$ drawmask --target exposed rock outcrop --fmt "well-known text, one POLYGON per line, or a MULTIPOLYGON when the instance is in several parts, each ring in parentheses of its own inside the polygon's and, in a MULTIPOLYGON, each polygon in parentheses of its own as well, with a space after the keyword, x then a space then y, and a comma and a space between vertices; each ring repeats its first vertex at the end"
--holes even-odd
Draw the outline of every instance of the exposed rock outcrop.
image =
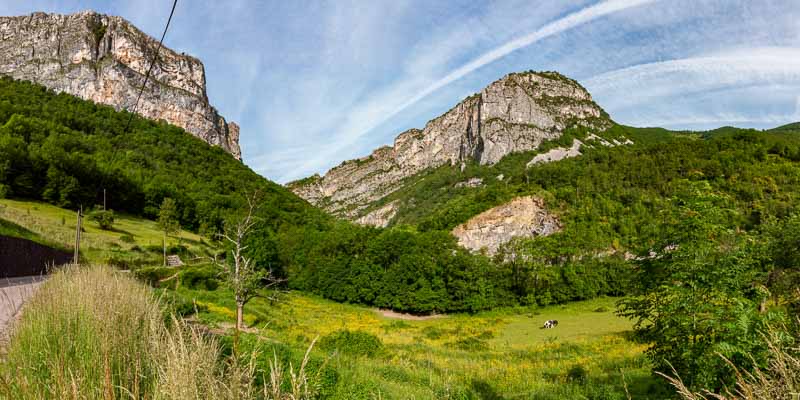
MULTIPOLYGON (((17 79, 30 80, 59 92, 65 92, 89 100, 113 106, 118 109, 132 109, 158 44, 156 40, 142 32, 121 17, 103 15, 90 11, 67 15, 39 13, 18 17, 0 17, 0 73, 17 79)), ((136 112, 148 118, 167 121, 182 128, 212 145, 219 146, 240 160, 239 126, 227 121, 209 103, 206 91, 206 79, 203 64, 195 58, 162 47, 136 112)))
POLYGON ((443 115, 427 123, 423 130, 412 129, 402 133, 396 138, 392 147, 381 147, 368 156, 343 163, 325 174, 290 183, 286 185, 298 195, 338 216, 357 219, 369 205, 398 189, 402 180, 427 169, 447 165, 457 166, 467 161, 476 161, 481 164, 494 164, 508 154, 536 149, 544 141, 559 138, 567 127, 579 125, 602 131, 611 125, 607 115, 591 98, 588 92, 575 81, 553 72, 538 73, 528 72, 511 74, 491 84, 479 93, 467 98, 443 115))
POLYGON ((541 154, 536 155, 531 161, 526 164, 526 167, 529 168, 537 164, 553 162, 568 158, 576 157, 582 154, 580 150, 585 146, 592 147, 594 146, 589 142, 608 147, 614 147, 624 145, 630 145, 635 144, 628 138, 620 138, 625 140, 612 139, 610 141, 593 134, 587 136, 586 143, 574 138, 570 148, 558 147, 541 154))
POLYGON ((369 225, 379 227, 387 227, 398 211, 396 202, 391 202, 364 215, 356 220, 356 222, 362 225, 369 225))
POLYGON ((547 236, 561 229, 560 221, 546 210, 543 200, 530 196, 525 196, 486 211, 474 217, 465 223, 453 229, 452 234, 457 237, 459 245, 477 252, 485 247, 487 254, 492 255, 504 244, 517 237, 526 237, 547 236))
POLYGON ((481 178, 474 177, 465 181, 456 183, 454 186, 456 188, 474 188, 478 187, 483 186, 483 179, 481 178))
POLYGON ((581 155, 580 149, 584 143, 575 138, 571 147, 569 148, 558 147, 537 155, 525 166, 530 167, 536 164, 553 162, 568 158, 576 157, 581 155))

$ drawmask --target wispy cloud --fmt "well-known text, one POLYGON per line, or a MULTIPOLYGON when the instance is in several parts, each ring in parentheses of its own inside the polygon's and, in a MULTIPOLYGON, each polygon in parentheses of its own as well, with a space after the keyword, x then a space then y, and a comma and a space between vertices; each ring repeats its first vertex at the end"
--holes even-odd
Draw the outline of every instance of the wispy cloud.
POLYGON ((616 70, 587 79, 581 82, 597 96, 611 95, 603 104, 614 106, 622 106, 646 102, 654 98, 663 97, 680 93, 704 92, 721 88, 753 85, 786 84, 800 83, 800 48, 768 48, 744 48, 689 58, 642 64, 616 70))
POLYGON ((793 116, 796 121, 800 121, 800 96, 798 96, 796 100, 796 103, 794 116, 793 116))
POLYGON ((764 124, 786 123, 797 113, 794 94, 800 89, 800 48, 767 47, 763 48, 742 48, 695 57, 642 64, 616 70, 581 81, 598 101, 620 122, 637 125, 662 125, 669 126, 747 123, 764 124), (735 103, 751 102, 755 99, 762 107, 737 107, 735 103), (769 112, 771 108, 781 108, 783 112, 769 112), (698 99, 703 99, 706 105, 698 104, 698 99), (741 113, 744 108, 749 113, 741 113))

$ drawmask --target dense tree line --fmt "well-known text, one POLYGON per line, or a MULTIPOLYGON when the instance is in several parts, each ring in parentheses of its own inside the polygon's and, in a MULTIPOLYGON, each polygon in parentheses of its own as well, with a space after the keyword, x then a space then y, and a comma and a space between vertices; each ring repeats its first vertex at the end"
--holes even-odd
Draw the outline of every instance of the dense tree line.
MULTIPOLYGON (((683 188, 669 200, 676 205, 670 210, 663 236, 652 248, 640 248, 633 280, 631 295, 620 302, 619 313, 636 321, 635 334, 652 345, 647 351, 657 372, 680 377, 688 387, 709 389, 720 392, 734 388, 738 370, 750 371, 756 368, 766 369, 770 350, 766 339, 768 332, 784 332, 793 322, 800 299, 797 289, 800 265, 795 262, 800 255, 800 233, 797 229, 800 218, 795 215, 782 220, 770 219, 757 230, 747 231, 731 228, 729 221, 737 213, 729 196, 712 190, 708 182, 684 182, 683 188)), ((772 342, 777 346, 793 346, 791 336, 780 333, 781 342, 772 342)))

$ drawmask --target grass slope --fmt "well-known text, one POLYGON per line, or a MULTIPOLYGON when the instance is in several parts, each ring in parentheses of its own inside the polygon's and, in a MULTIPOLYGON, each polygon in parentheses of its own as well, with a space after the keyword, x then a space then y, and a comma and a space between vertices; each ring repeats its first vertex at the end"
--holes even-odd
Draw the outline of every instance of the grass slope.
MULTIPOLYGON (((141 263, 159 264, 161 260, 163 233, 155 222, 131 215, 116 214, 113 231, 101 230, 96 223, 85 218, 83 222, 84 231, 81 236, 82 246, 82 255, 87 262, 102 263, 132 264, 141 263)), ((0 199, 0 232, 9 236, 20 237, 63 249, 72 249, 74 245, 77 213, 42 202, 0 199)), ((195 233, 183 231, 178 235, 171 235, 168 240, 168 246, 174 246, 179 242, 186 247, 186 253, 198 256, 209 256, 217 249, 195 233)))
POLYGON ((62 93, 58 94, 39 85, 0 76, 0 158, 5 161, 0 167, 0 197, 35 199, 75 210, 82 206, 87 209, 104 202, 105 191, 109 209, 154 219, 164 198, 169 197, 177 203, 178 217, 185 228, 193 230, 222 228, 224 216, 244 203, 243 194, 256 190, 260 191, 269 210, 264 216, 273 227, 284 223, 300 224, 304 218, 323 218, 321 213, 283 187, 262 177, 218 147, 213 146, 175 126, 133 115, 130 129, 126 130, 130 114, 62 93))

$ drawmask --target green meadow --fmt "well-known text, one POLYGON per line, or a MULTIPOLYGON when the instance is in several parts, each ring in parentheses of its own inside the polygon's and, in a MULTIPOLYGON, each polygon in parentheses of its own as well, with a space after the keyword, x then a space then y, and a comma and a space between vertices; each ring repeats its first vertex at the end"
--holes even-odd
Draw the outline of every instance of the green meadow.
MULTIPOLYGON (((475 314, 442 315, 422 318, 408 315, 384 316, 380 310, 354 305, 338 303, 298 292, 289 292, 272 299, 257 298, 246 307, 245 320, 249 327, 242 339, 242 345, 255 350, 267 361, 276 353, 290 359, 298 359, 313 341, 317 340, 313 354, 318 365, 324 365, 321 393, 323 398, 363 399, 467 399, 547 399, 586 398, 597 399, 660 398, 669 396, 651 375, 651 367, 643 353, 647 346, 630 339, 631 322, 614 314, 616 298, 605 298, 541 308, 510 308, 475 314), (541 324, 549 319, 559 320, 558 327, 544 330, 541 324), (331 340, 342 337, 343 332, 350 333, 344 340, 331 340)), ((230 332, 235 311, 230 295, 223 287, 215 291, 199 290, 177 287, 169 290, 192 302, 199 312, 195 317, 217 332, 230 332)))

